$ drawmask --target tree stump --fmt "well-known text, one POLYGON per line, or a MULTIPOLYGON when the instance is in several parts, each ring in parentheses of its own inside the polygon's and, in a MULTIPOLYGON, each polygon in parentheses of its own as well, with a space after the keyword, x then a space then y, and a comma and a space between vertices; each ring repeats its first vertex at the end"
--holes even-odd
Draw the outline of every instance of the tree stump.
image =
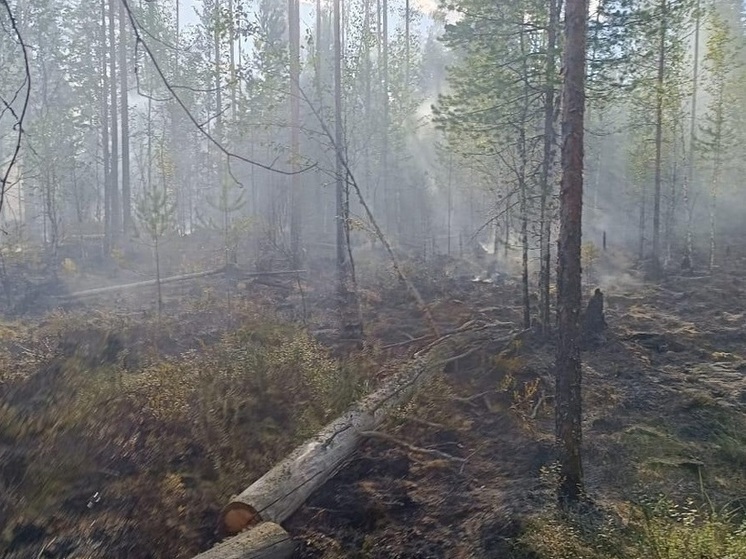
POLYGON ((604 333, 607 327, 604 314, 604 295, 598 287, 589 301, 585 312, 583 316, 583 341, 585 346, 591 346, 603 342, 605 339, 604 333))

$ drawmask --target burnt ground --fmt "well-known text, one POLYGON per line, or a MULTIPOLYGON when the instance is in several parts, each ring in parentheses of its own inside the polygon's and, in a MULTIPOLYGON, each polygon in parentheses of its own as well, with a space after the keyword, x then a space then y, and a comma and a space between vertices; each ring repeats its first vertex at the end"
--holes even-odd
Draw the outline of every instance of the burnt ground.
MULTIPOLYGON (((6 557, 109 558, 190 557, 216 542, 213 530, 221 504, 265 471, 363 388, 373 386, 431 340, 423 317, 389 269, 381 265, 360 284, 369 344, 359 351, 332 343, 335 299, 323 285, 285 279, 226 283, 211 279, 169 289, 163 323, 154 318, 151 295, 88 301, 75 310, 55 312, 36 323, 3 325, 2 370, 6 373, 21 364, 26 374, 5 375, 0 384, 0 456, 0 515, 4 529, 0 546, 6 557), (238 359, 248 363, 269 348, 266 359, 280 364, 279 374, 258 384, 250 367, 247 376, 213 380, 214 373, 238 359), (331 378, 327 393, 314 394, 318 369, 355 380, 339 398, 339 378, 331 378), (303 368, 278 349, 296 338, 303 368), (303 341, 302 329, 327 346, 303 341)), ((525 336, 520 342, 487 347, 447 370, 383 427, 388 438, 372 439, 285 525, 300 543, 298 557, 544 557, 530 539, 539 519, 553 509, 553 345, 525 336)), ((596 273, 606 294, 608 331, 604 342, 585 352, 585 466, 589 498, 609 516, 624 525, 632 502, 662 493, 676 500, 706 497, 719 505, 743 498, 746 491, 746 369, 744 365, 746 313, 741 276, 746 269, 746 259, 733 259, 728 268, 692 277, 673 276, 656 287, 638 280, 634 272, 606 267, 602 257, 596 273)), ((511 279, 499 285, 475 283, 462 263, 444 258, 438 262, 406 264, 443 332, 472 320, 500 324, 493 330, 498 338, 520 329, 520 289, 511 279)))
MULTIPOLYGON (((378 558, 544 557, 533 533, 538 523, 554 511, 552 373, 553 345, 529 340, 518 349, 487 355, 460 370, 447 372, 383 429, 394 439, 368 440, 353 457, 347 467, 329 481, 285 526, 299 540, 299 558, 365 557, 378 558)), ((633 505, 661 497, 680 503, 689 499, 715 507, 746 505, 746 299, 743 292, 746 258, 708 275, 672 276, 656 287, 625 273, 605 281, 607 332, 604 341, 584 352, 584 456, 587 491, 596 508, 619 525, 627 525, 633 505)), ((492 301, 489 313, 503 321, 520 322, 517 285, 477 287, 457 295, 472 311, 492 301)))

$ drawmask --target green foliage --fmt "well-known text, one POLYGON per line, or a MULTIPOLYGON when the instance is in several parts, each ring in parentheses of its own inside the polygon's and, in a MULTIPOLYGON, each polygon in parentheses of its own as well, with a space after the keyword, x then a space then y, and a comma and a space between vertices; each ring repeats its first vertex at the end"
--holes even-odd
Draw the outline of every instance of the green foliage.
POLYGON ((166 189, 156 187, 151 189, 143 191, 137 199, 135 209, 136 215, 141 226, 152 241, 156 241, 172 228, 174 222, 175 208, 174 204, 170 201, 166 189))
POLYGON ((680 505, 661 498, 642 504, 631 505, 613 514, 599 511, 564 514, 557 511, 533 518, 527 526, 518 547, 524 554, 541 559, 691 559, 695 558, 732 559, 746 556, 746 523, 739 523, 732 514, 725 513, 704 513, 690 500, 680 505))

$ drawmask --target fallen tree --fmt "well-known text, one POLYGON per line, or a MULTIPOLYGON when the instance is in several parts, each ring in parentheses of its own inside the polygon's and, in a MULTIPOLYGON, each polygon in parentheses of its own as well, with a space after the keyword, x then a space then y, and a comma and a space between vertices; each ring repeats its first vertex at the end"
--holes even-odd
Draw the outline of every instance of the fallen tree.
MULTIPOLYGON (((160 285, 196 279, 224 274, 230 275, 237 279, 245 279, 253 277, 259 277, 285 275, 296 275, 305 273, 305 270, 270 271, 262 272, 247 272, 231 267, 222 267, 217 269, 200 272, 167 277, 160 280, 160 285)), ((68 294, 58 297, 59 300, 69 300, 120 291, 131 290, 154 286, 158 285, 158 279, 137 282, 104 287, 85 290, 68 294)))
POLYGON ((295 549, 295 545, 289 534, 280 525, 270 522, 264 522, 236 536, 222 542, 211 549, 198 555, 193 559, 285 559, 292 556, 295 549))
POLYGON ((383 387, 363 399, 320 431, 316 436, 295 449, 288 456, 237 496, 233 497, 220 514, 219 529, 224 535, 233 535, 262 521, 283 522, 299 508, 311 494, 333 476, 350 456, 364 437, 364 432, 372 431, 379 427, 390 411, 407 401, 420 385, 442 366, 443 360, 436 357, 437 351, 416 359, 403 371, 385 383, 383 387))
POLYGON ((298 447, 268 472, 231 500, 221 513, 217 527, 222 534, 228 536, 236 534, 263 521, 282 523, 294 513, 309 497, 341 468, 364 438, 369 437, 371 432, 378 428, 391 411, 407 402, 421 385, 447 364, 466 358, 481 347, 476 342, 481 341, 489 344, 509 342, 516 340, 516 334, 496 340, 492 339, 485 326, 472 325, 471 329, 461 328, 415 354, 414 359, 402 371, 385 382, 383 386, 357 403, 325 427, 313 438, 298 447), (447 354, 454 355, 456 348, 470 347, 458 355, 445 358, 447 354), (474 332, 481 332, 482 337, 475 341, 474 332), (465 336, 467 344, 462 342, 465 336))

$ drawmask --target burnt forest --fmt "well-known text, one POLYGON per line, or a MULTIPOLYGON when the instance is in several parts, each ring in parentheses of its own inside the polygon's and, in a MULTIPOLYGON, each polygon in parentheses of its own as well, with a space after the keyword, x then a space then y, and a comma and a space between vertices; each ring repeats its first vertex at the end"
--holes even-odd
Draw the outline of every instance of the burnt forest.
POLYGON ((0 559, 746 559, 746 2, 734 0, 0 0, 0 559))

